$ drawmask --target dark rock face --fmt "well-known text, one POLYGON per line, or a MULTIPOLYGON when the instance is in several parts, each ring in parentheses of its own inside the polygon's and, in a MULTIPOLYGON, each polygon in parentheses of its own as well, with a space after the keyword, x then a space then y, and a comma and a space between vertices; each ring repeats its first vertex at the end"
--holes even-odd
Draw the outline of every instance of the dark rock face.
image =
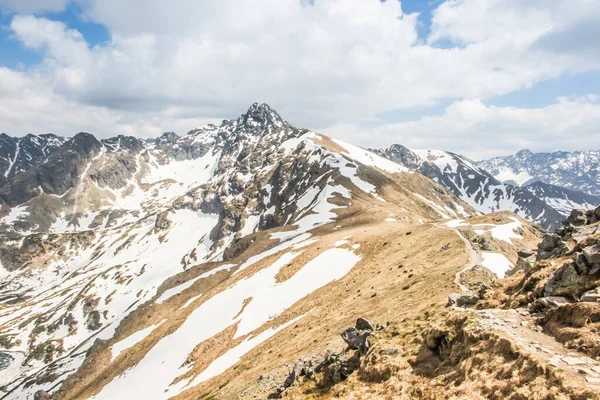
POLYGON ((107 154, 104 157, 104 162, 100 165, 91 167, 89 171, 89 176, 99 187, 107 187, 113 189, 119 189, 125 187, 137 171, 138 165, 134 154, 127 152, 117 152, 119 153, 107 154))
POLYGON ((0 136, 0 186, 2 186, 17 175, 36 165, 44 160, 56 149, 64 143, 67 139, 51 134, 36 135, 30 134, 19 138, 11 137, 3 133, 0 136))
POLYGON ((79 133, 56 150, 42 163, 37 165, 18 175, 6 185, 0 189, 0 201, 12 207, 21 204, 39 195, 42 191, 48 194, 62 195, 78 184, 79 179, 92 159, 100 153, 102 147, 99 141, 92 135, 85 133, 79 133))
POLYGON ((145 149, 145 145, 143 141, 137 138, 130 136, 119 135, 112 138, 107 139, 103 139, 101 142, 109 152, 126 151, 133 154, 138 154, 145 149))

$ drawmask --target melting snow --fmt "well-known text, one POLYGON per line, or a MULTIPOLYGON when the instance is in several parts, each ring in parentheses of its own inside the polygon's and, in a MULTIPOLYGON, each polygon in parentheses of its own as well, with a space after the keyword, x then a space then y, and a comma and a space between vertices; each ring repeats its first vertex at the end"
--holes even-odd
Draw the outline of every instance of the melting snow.
POLYGON ((159 326, 164 322, 164 320, 159 323, 138 331, 134 333, 126 338, 116 343, 111 347, 111 351, 112 355, 111 362, 112 362, 124 351, 134 346, 143 340, 147 337, 159 326))
POLYGON ((512 269, 514 265, 502 254, 496 253, 483 252, 482 255, 483 258, 482 265, 487 268, 494 273, 501 279, 505 277, 506 272, 512 269))

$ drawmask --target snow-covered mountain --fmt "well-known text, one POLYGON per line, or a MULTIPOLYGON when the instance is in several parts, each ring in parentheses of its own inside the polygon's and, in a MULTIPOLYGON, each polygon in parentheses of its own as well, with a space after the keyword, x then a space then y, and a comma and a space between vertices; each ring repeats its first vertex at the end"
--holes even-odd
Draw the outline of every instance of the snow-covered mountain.
POLYGON ((0 356, 3 365, 0 381, 7 398, 43 398, 50 392, 61 398, 169 398, 192 389, 234 365, 243 355, 321 306, 318 301, 312 306, 295 307, 305 297, 323 296, 322 288, 344 278, 363 259, 347 232, 351 227, 363 236, 371 224, 397 231, 403 227, 422 227, 424 234, 437 227, 426 223, 475 216, 476 211, 428 178, 372 152, 289 124, 266 104, 254 104, 239 118, 196 129, 181 137, 170 132, 153 141, 121 136, 101 141, 84 132, 65 141, 40 162, 15 175, 0 189, 0 304, 0 356))
MULTIPOLYGON (((504 210, 511 211, 525 218, 535 222, 547 229, 554 229, 566 218, 549 204, 535 195, 535 191, 500 182, 467 158, 454 153, 437 150, 413 150, 397 144, 386 149, 376 151, 381 155, 410 169, 419 172, 444 186, 475 209, 483 213, 489 213, 504 210)), ((571 196, 573 205, 577 205, 574 196, 571 196)))
POLYGON ((538 181, 527 185, 524 188, 566 217, 570 214, 573 209, 584 209, 588 210, 595 209, 600 203, 600 196, 595 196, 553 185, 538 181))
POLYGON ((593 195, 600 195, 600 151, 555 152, 551 153, 533 153, 528 150, 522 150, 514 155, 494 158, 477 162, 477 165, 501 181, 522 186, 538 181, 593 195))
POLYGON ((19 138, 11 137, 3 133, 0 136, 0 186, 4 185, 7 181, 15 176, 47 158, 50 153, 64 143, 66 139, 52 134, 35 135, 31 134, 19 138))

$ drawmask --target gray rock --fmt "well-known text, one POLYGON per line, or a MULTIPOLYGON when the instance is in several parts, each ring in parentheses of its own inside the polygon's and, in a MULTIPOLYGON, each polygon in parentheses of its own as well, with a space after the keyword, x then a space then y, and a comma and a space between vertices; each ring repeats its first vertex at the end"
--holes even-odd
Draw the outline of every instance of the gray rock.
POLYGON ((538 246, 538 254, 541 252, 549 252, 555 249, 560 241, 560 237, 557 235, 553 233, 545 233, 542 241, 538 246))
POLYGON ((579 285, 581 282, 581 278, 577 271, 575 264, 571 262, 565 264, 553 273, 546 284, 544 291, 545 297, 552 296, 556 294, 558 290, 570 287, 579 285))
POLYGON ((514 267, 510 270, 506 272, 506 276, 511 276, 515 274, 520 271, 528 272, 533 266, 536 260, 536 257, 532 255, 532 256, 526 258, 520 257, 518 259, 514 267))
POLYGON ((99 329, 102 325, 101 320, 101 315, 99 311, 95 310, 91 312, 90 312, 87 319, 87 326, 88 330, 94 331, 99 329))
POLYGON ((589 302, 596 303, 600 302, 600 287, 597 287, 597 288, 586 292, 582 295, 581 300, 583 302, 589 302))
POLYGON ((39 391, 35 392, 33 399, 36 400, 50 400, 51 398, 51 397, 49 393, 43 390, 37 390, 39 391))
POLYGON ((460 297, 461 295, 458 293, 452 293, 448 295, 448 301, 446 305, 446 307, 450 307, 455 305, 460 297))
POLYGON ((534 254, 535 254, 533 250, 525 248, 518 250, 518 256, 522 258, 528 258, 534 256, 534 254))
POLYGON ((586 225, 587 221, 586 211, 577 209, 574 209, 569 216, 565 222, 574 226, 581 226, 586 225))
POLYGON ((466 307, 474 305, 480 300, 480 298, 477 294, 472 291, 468 291, 463 293, 457 298, 456 305, 459 307, 466 307))
POLYGON ((583 256, 584 254, 586 260, 589 265, 598 264, 600 264, 600 245, 596 244, 594 245, 585 247, 583 250, 583 256))
POLYGON ((370 346, 368 338, 371 334, 368 330, 360 334, 356 329, 351 327, 342 332, 341 336, 350 349, 359 350, 363 355, 367 352, 370 346))
POLYGON ((583 253, 577 253, 573 254, 573 260, 575 264, 581 273, 585 275, 589 273, 589 266, 587 261, 583 253))
POLYGON ((369 321, 363 318, 358 318, 355 326, 357 330, 366 330, 371 331, 375 330, 373 324, 369 321))

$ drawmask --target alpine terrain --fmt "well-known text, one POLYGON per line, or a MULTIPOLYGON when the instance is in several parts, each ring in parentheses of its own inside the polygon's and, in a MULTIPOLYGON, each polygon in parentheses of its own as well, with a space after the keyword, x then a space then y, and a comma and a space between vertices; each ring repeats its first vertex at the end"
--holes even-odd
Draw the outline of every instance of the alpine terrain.
POLYGON ((49 134, 18 139, 3 135, 0 150, 5 182, 0 189, 0 383, 2 399, 176 399, 353 398, 357 399, 520 398, 600 399, 600 365, 598 347, 600 256, 598 233, 600 211, 569 211, 568 221, 548 199, 549 188, 531 189, 502 183, 462 156, 447 152, 410 150, 401 146, 374 152, 289 124, 266 104, 255 103, 241 117, 194 129, 182 137, 170 132, 152 140, 122 136, 100 140, 86 132, 65 139, 49 134), (536 225, 558 229, 552 235, 536 225))
POLYGON ((521 186, 528 185, 537 181, 558 186, 596 196, 600 196, 600 151, 585 151, 569 152, 559 151, 551 153, 534 153, 528 150, 523 150, 513 155, 504 157, 498 157, 478 162, 477 165, 491 174, 498 180, 521 186))

